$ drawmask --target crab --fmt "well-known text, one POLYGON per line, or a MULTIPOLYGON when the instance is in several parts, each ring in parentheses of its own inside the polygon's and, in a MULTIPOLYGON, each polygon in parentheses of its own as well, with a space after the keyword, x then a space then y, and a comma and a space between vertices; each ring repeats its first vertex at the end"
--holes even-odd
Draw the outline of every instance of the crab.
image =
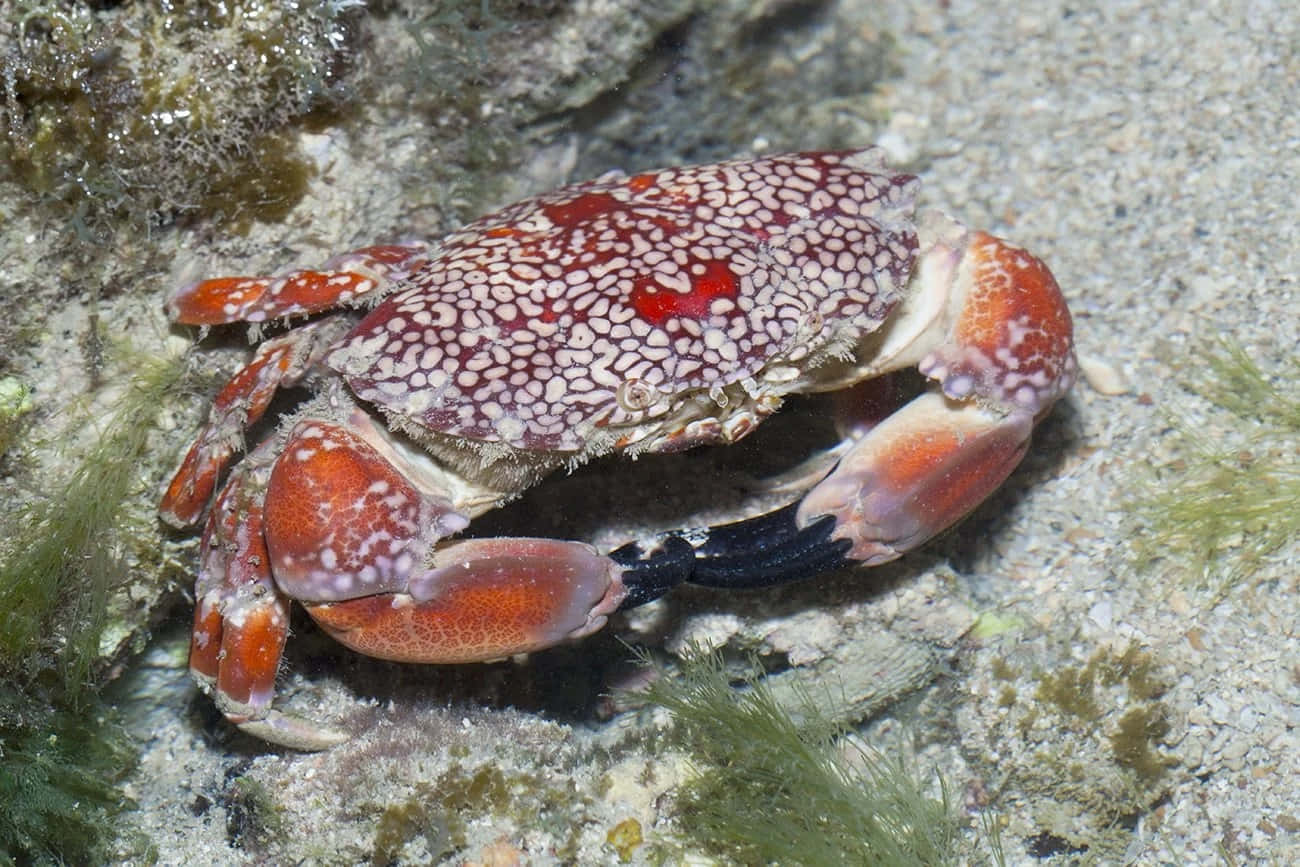
POLYGON ((500 659, 591 634, 619 609, 647 602, 678 583, 754 586, 792 580, 846 564, 877 564, 903 555, 962 518, 1001 484, 1024 455, 1034 425, 1069 388, 1076 376, 1071 317, 1048 267, 1019 247, 917 206, 918 179, 887 168, 877 150, 785 154, 628 175, 613 173, 508 206, 434 243, 409 242, 360 248, 317 268, 270 277, 211 278, 177 290, 166 306, 175 323, 283 325, 225 385, 162 499, 161 516, 179 528, 203 521, 190 668, 231 723, 263 739, 301 749, 323 749, 347 736, 273 707, 274 686, 295 599, 327 633, 356 651, 391 660, 452 663, 500 659), (634 456, 740 441, 792 393, 842 391, 843 442, 803 476, 803 495, 787 508, 732 525, 665 534, 604 553, 578 540, 457 537, 474 518, 506 502, 553 471, 614 451, 634 456), (217 484, 279 389, 309 384, 315 396, 293 410, 217 484), (906 368, 916 368, 932 385, 903 405, 881 411, 877 383, 906 368))

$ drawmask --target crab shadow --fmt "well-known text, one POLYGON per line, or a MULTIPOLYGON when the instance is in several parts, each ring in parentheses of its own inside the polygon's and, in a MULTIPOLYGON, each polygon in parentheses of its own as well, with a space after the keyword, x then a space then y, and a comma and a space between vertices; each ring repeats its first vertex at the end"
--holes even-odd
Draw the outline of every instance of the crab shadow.
MULTIPOLYGON (((1033 491, 1056 475, 1068 454, 1079 446, 1082 423, 1075 405, 1066 400, 1039 425, 1025 460, 999 490, 963 521, 927 545, 898 561, 871 569, 847 568, 788 585, 741 591, 681 586, 659 601, 652 627, 631 634, 621 614, 600 634, 513 660, 461 665, 410 665, 370 659, 333 643, 298 610, 294 637, 286 651, 287 666, 311 679, 332 676, 357 697, 400 706, 508 707, 570 724, 587 725, 599 720, 614 685, 630 678, 638 664, 630 642, 654 650, 690 616, 711 613, 769 619, 874 599, 905 585, 943 561, 961 578, 996 565, 996 542, 1024 514, 1033 491)), ((518 535, 586 539, 607 548, 649 532, 738 518, 765 496, 755 494, 755 483, 826 447, 835 437, 824 400, 799 399, 744 442, 727 448, 706 448, 675 455, 601 459, 558 478, 547 480, 512 504, 478 520, 471 530, 475 536, 518 535)))

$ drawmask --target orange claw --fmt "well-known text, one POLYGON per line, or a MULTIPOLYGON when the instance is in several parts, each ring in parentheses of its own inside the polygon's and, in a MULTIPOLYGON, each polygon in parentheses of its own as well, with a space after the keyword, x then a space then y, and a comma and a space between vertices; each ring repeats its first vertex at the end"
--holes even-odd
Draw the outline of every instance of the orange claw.
POLYGON ((972 510, 1003 482, 1023 456, 1032 429, 1032 418, 1023 412, 1002 416, 974 404, 954 407, 941 395, 931 392, 918 397, 875 427, 846 453, 832 473, 808 492, 797 509, 798 523, 802 528, 825 514, 837 518, 832 538, 849 540, 854 544, 846 556, 870 566, 890 561, 928 540, 972 510))
POLYGON ((921 360, 919 370, 939 383, 942 391, 925 393, 862 434, 828 476, 810 490, 797 508, 797 525, 804 529, 823 515, 836 518, 832 538, 851 541, 848 557, 869 565, 887 562, 924 543, 971 511, 1005 480, 1025 454, 1035 420, 1069 389, 1076 373, 1071 318, 1059 287, 1045 264, 1024 250, 983 232, 974 232, 965 239, 965 248, 938 243, 930 254, 940 261, 957 254, 956 269, 939 269, 945 284, 924 288, 939 291, 959 310, 950 330, 921 360))
POLYGON ((447 498, 418 489, 410 480, 414 468, 402 472, 360 436, 337 425, 310 418, 294 427, 270 476, 266 499, 267 539, 270 561, 278 586, 294 598, 316 602, 354 598, 362 595, 405 590, 412 575, 422 568, 431 546, 440 538, 464 528, 469 520, 455 511, 447 498))
POLYGON ((1038 259, 1022 249, 984 232, 972 232, 955 277, 951 295, 961 311, 949 340, 919 363, 920 372, 941 383, 944 393, 958 400, 975 396, 1037 413, 1049 407, 1070 388, 1076 374, 1071 317, 1061 290, 1048 268, 1038 259))
POLYGON ((468 524, 445 498, 416 488, 417 466, 398 467, 356 432, 311 418, 296 425, 270 475, 266 496, 266 533, 269 562, 279 588, 306 604, 311 615, 343 643, 375 657, 425 662, 466 662, 535 650, 595 630, 623 596, 618 567, 582 543, 513 538, 460 541, 430 553, 436 541, 468 524))
POLYGON ((355 429, 311 418, 298 423, 282 446, 275 437, 264 442, 238 466, 217 499, 205 527, 190 668, 230 721, 264 739, 301 749, 319 749, 338 742, 343 736, 272 709, 274 681, 287 634, 289 598, 298 598, 326 631, 348 646, 377 657, 424 662, 469 662, 540 649, 600 629, 625 596, 621 567, 583 543, 539 539, 464 540, 433 549, 442 536, 463 528, 468 521, 435 491, 419 464, 398 454, 362 412, 351 416, 355 429))
POLYGON ((338 642, 367 655, 393 660, 432 663, 459 663, 487 660, 537 650, 599 630, 625 595, 618 566, 582 543, 526 538, 501 538, 457 542, 436 552, 433 569, 421 576, 410 594, 388 594, 340 602, 306 605, 309 614, 338 642))

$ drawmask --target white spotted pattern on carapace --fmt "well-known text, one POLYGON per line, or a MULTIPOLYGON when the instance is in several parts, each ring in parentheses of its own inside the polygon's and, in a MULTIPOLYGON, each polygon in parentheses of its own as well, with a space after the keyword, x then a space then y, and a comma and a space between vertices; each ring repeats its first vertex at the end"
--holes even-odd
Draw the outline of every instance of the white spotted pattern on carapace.
POLYGON ((328 360, 358 395, 433 431, 525 449, 580 450, 595 425, 631 425, 669 410, 674 397, 760 377, 765 364, 794 364, 832 338, 847 342, 878 327, 899 300, 917 254, 917 239, 911 221, 917 180, 883 168, 877 151, 783 155, 625 176, 616 173, 514 204, 447 236, 428 263, 411 274, 358 325, 328 360))

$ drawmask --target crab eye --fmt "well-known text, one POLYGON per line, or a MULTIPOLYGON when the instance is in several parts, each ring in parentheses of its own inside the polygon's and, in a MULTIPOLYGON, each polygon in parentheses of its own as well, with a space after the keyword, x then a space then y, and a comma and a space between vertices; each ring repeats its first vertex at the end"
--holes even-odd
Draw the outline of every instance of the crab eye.
POLYGON ((633 378, 624 381, 617 389, 616 398, 621 407, 630 411, 638 411, 645 410, 654 402, 655 396, 654 389, 647 383, 639 379, 633 378))

